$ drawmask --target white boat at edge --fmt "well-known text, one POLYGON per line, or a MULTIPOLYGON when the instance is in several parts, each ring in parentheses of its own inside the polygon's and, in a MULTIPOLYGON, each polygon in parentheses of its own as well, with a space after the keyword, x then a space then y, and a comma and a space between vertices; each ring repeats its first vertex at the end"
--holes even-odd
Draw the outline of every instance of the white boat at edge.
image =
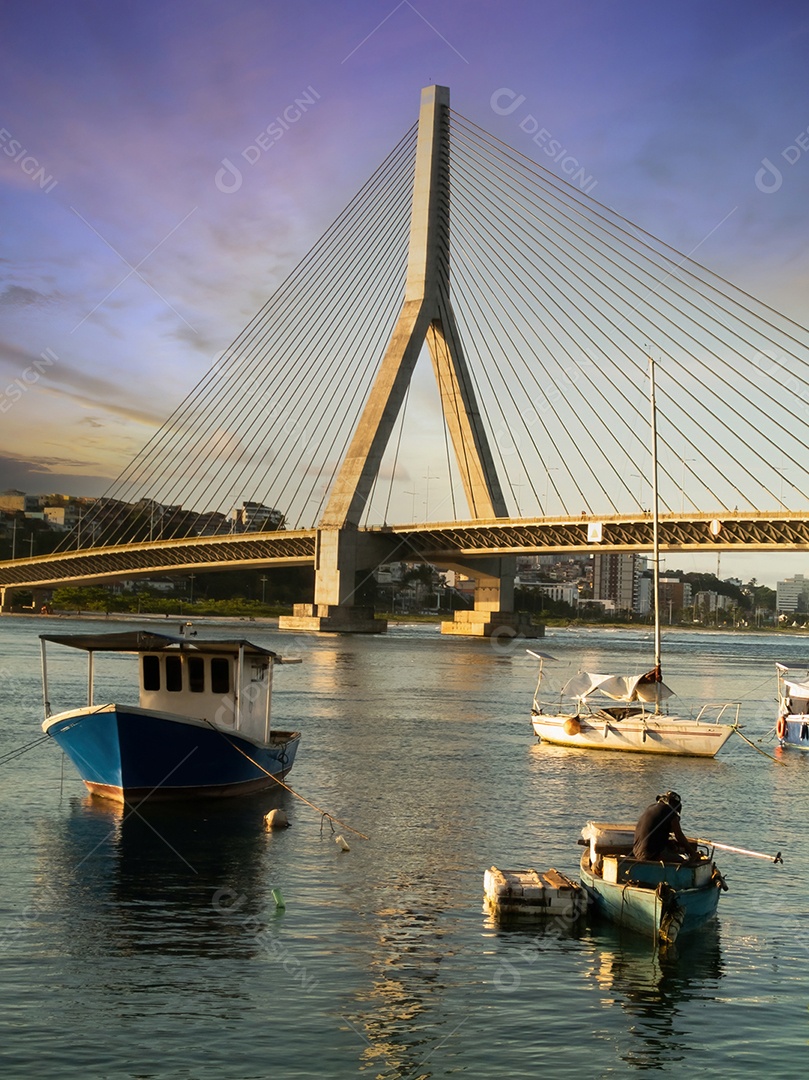
POLYGON ((799 682, 788 678, 789 667, 776 662, 779 709, 776 724, 776 735, 782 747, 794 747, 805 751, 809 749, 809 676, 805 676, 799 682))
POLYGON ((654 363, 650 358, 650 399, 651 413, 653 536, 654 668, 639 676, 601 675, 581 672, 567 683, 558 704, 550 706, 542 703, 539 696, 543 675, 543 661, 554 657, 527 650, 541 662, 532 706, 532 724, 535 734, 542 740, 553 744, 583 749, 710 757, 714 757, 739 725, 740 702, 703 705, 694 718, 665 714, 660 705, 674 693, 661 681, 661 633, 659 603, 659 524, 657 440, 654 363))

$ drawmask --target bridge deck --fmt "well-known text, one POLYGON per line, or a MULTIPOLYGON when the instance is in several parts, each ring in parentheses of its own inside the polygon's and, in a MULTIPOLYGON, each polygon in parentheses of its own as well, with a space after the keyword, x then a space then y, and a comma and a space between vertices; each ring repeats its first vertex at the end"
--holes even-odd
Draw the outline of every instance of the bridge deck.
MULTIPOLYGON (((314 565, 316 557, 317 529, 179 539, 93 548, 0 562, 0 587, 51 587, 70 583, 103 582, 149 575, 271 566, 314 565)), ((642 552, 652 550, 652 524, 650 514, 607 517, 513 519, 375 527, 365 530, 379 539, 390 538, 390 558, 438 562, 503 555, 567 552, 642 552)), ((721 515, 663 515, 660 520, 661 551, 802 550, 809 548, 809 516, 793 512, 721 515)))

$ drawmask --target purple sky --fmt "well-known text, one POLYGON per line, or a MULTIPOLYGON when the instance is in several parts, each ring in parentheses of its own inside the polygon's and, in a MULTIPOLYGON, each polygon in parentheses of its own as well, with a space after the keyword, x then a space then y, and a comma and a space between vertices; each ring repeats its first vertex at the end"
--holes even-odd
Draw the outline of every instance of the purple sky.
MULTIPOLYGON (((519 125, 530 114, 578 159, 597 183, 592 195, 701 262, 805 325, 809 274, 808 220, 809 148, 809 9, 801 2, 581 2, 452 0, 283 4, 270 2, 33 0, 4 6, 0 18, 0 202, 3 224, 0 258, 0 488, 98 494, 136 452, 363 183, 417 116, 420 89, 434 82, 451 87, 453 108, 533 159, 553 167, 519 125), (242 154, 295 99, 307 95, 313 102, 276 142, 249 165, 242 154), (511 114, 492 108, 493 95, 502 89, 524 99, 511 114), (217 182, 224 158, 241 164, 241 183, 217 182), (767 158, 781 175, 761 171, 767 158)), ((773 581, 784 569, 739 561, 727 554, 721 570, 773 581)))

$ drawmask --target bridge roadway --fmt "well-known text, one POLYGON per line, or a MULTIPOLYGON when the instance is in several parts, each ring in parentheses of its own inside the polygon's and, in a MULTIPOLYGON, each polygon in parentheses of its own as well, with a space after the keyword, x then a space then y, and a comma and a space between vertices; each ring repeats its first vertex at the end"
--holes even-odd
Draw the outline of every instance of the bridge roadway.
MULTIPOLYGON (((318 529, 176 539, 83 549, 0 562, 0 590, 94 583, 164 574, 270 567, 315 565, 318 529)), ((605 517, 591 516, 524 519, 498 519, 418 525, 378 526, 362 530, 372 544, 378 562, 402 560, 461 565, 489 556, 582 552, 650 552, 652 547, 652 520, 650 514, 605 517)), ((809 512, 719 513, 661 515, 659 522, 661 552, 748 550, 752 551, 809 550, 809 512)))

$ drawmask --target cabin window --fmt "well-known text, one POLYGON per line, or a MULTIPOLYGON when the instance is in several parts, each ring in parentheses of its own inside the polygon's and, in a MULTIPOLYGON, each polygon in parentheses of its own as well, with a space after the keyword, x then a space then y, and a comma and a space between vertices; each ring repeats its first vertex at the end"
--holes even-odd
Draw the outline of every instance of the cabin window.
POLYGON ((260 661, 254 661, 251 666, 251 683, 264 682, 266 674, 267 668, 266 662, 260 661))
POLYGON ((211 659, 211 689, 214 694, 224 695, 230 693, 230 682, 229 678, 230 670, 230 663, 228 659, 215 657, 211 659))
POLYGON ((167 656, 165 660, 166 689, 171 692, 180 692, 182 689, 182 668, 180 656, 167 656))
POLYGON ((147 691, 160 691, 160 664, 159 657, 155 655, 144 655, 142 659, 142 681, 143 689, 147 691))
POLYGON ((189 677, 189 691, 196 693, 202 693, 204 690, 204 659, 200 657, 188 657, 187 662, 189 677))

